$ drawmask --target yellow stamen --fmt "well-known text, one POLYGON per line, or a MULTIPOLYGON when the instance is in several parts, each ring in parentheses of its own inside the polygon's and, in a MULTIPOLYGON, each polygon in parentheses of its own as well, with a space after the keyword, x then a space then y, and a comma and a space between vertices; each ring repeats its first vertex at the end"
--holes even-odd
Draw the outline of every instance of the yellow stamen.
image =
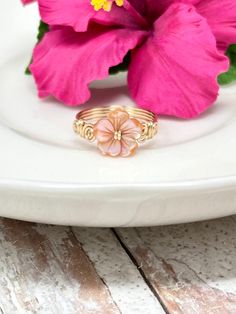
POLYGON ((122 135, 121 131, 115 131, 114 135, 114 139, 120 141, 121 141, 122 137, 122 135))
POLYGON ((112 6, 112 2, 110 1, 106 1, 106 3, 104 3, 103 8, 103 10, 107 12, 111 11, 112 6))
POLYGON ((95 11, 98 11, 102 9, 105 11, 109 12, 111 10, 113 2, 115 2, 117 6, 123 6, 124 2, 124 0, 91 0, 91 5, 94 7, 95 11))
POLYGON ((115 2, 117 6, 121 6, 120 7, 124 5, 124 0, 116 0, 115 2))

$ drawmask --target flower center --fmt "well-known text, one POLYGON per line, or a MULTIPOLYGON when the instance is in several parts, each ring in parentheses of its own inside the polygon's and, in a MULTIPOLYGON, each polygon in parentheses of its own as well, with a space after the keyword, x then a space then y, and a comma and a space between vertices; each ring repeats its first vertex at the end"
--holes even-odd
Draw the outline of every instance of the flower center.
POLYGON ((105 11, 109 12, 111 10, 113 2, 115 2, 117 6, 123 6, 124 2, 124 0, 91 0, 91 5, 94 7, 95 11, 98 11, 102 9, 105 11))
POLYGON ((122 132, 120 131, 115 131, 114 135, 114 139, 120 141, 121 141, 122 137, 122 132))

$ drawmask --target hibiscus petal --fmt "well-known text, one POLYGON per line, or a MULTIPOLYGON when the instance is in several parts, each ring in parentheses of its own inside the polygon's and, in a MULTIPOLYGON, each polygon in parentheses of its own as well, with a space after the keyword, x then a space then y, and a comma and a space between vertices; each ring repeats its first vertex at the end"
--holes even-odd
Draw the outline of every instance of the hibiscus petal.
POLYGON ((111 122, 107 119, 100 119, 94 126, 94 134, 96 138, 99 142, 106 142, 114 138, 114 133, 115 131, 113 126, 111 122))
POLYGON ((110 12, 106 12, 103 10, 95 11, 89 0, 38 0, 41 17, 44 22, 50 25, 58 25, 69 26, 73 27, 75 31, 81 32, 86 31, 88 27, 89 21, 94 21, 101 24, 114 26, 115 25, 119 25, 131 28, 137 28, 137 22, 123 7, 119 7, 114 4, 110 12))
POLYGON ((126 0, 123 5, 126 10, 133 19, 137 21, 135 22, 143 29, 149 29, 150 27, 149 21, 146 18, 146 6, 145 1, 130 0, 126 0))
MULTIPOLYGON (((149 19, 153 19, 154 21, 162 14, 167 10, 169 6, 175 3, 183 3, 187 4, 194 5, 200 1, 198 0, 156 0, 145 0, 146 4, 146 13, 149 19)), ((132 0, 135 1, 139 1, 137 0, 132 0)), ((217 1, 219 0, 215 0, 217 1)))
POLYGON ((236 0, 201 0, 196 6, 199 13, 206 18, 215 36, 218 43, 218 47, 225 52, 229 45, 236 43, 236 0))
POLYGON ((106 155, 113 157, 119 156, 121 152, 121 141, 113 139, 107 142, 103 142, 103 143, 98 142, 98 147, 103 154, 106 155))
MULTIPOLYGON (((142 1, 138 0, 129 0, 126 2, 129 2, 134 9, 140 14, 144 17, 146 15, 147 5, 147 1, 143 0, 142 1)), ((154 0, 155 2, 157 1, 155 0, 154 0)))
POLYGON ((227 70, 228 66, 227 58, 217 50, 215 39, 205 19, 200 16, 196 11, 193 6, 182 4, 174 4, 154 23, 154 33, 150 37, 132 56, 132 61, 130 65, 128 78, 129 88, 133 97, 140 107, 151 110, 156 113, 170 115, 185 118, 190 118, 196 116, 205 110, 214 102, 217 97, 219 87, 217 83, 217 75, 227 70))
POLYGON ((24 5, 27 4, 34 2, 36 1, 34 0, 21 0, 21 1, 24 5))
MULTIPOLYGON (((230 44, 236 43, 236 0, 157 0, 146 0, 147 15, 155 20, 158 16, 164 12, 171 4, 178 2, 182 2, 186 4, 191 4, 196 6, 198 12, 207 19, 208 23, 212 30, 216 38, 218 43, 218 49, 225 51, 230 44)), ((132 0, 137 2, 139 0, 132 0)))
POLYGON ((60 29, 52 30, 46 34, 41 42, 36 46, 33 56, 33 62, 30 69, 36 81, 40 97, 45 97, 51 95, 68 105, 78 105, 87 101, 91 95, 88 86, 93 80, 103 79, 109 75, 109 68, 120 63, 129 50, 135 47, 144 36, 144 32, 119 29, 111 30, 102 27, 94 29, 84 33, 77 33, 67 26, 60 29))

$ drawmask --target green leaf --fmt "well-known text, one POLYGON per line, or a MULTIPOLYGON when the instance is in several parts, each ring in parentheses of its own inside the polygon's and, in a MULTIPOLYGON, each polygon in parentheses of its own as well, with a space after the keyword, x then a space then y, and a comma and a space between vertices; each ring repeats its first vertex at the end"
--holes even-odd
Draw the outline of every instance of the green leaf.
POLYGON ((37 38, 38 42, 40 42, 44 36, 46 32, 47 33, 49 30, 49 26, 45 23, 42 21, 41 20, 39 25, 37 38))
POLYGON ((122 63, 116 66, 110 68, 109 70, 109 74, 113 75, 118 73, 119 72, 123 72, 128 70, 128 67, 130 63, 131 58, 131 54, 129 51, 126 56, 124 58, 122 63))
POLYGON ((218 77, 218 81, 220 85, 224 85, 229 84, 236 80, 236 44, 230 46, 227 52, 227 56, 229 57, 230 61, 230 67, 228 71, 229 72, 223 73, 218 77))
MULTIPOLYGON (((42 39, 44 37, 45 33, 49 31, 49 26, 45 23, 42 21, 41 20, 38 28, 37 43, 39 43, 42 39)), ((31 58, 30 62, 25 71, 25 74, 29 74, 30 75, 31 73, 29 67, 32 62, 32 58, 31 58)))

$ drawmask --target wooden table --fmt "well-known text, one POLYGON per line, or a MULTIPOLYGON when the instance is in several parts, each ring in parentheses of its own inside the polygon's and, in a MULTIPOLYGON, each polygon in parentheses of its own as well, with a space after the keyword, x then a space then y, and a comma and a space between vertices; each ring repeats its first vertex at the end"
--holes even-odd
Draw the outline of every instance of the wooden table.
POLYGON ((163 227, 122 229, 102 229, 76 228, 35 224, 5 219, 0 219, 0 313, 4 314, 47 313, 53 314, 96 313, 107 314, 114 313, 157 314, 162 313, 207 314, 212 313, 217 314, 236 313, 236 217, 229 217, 214 221, 163 227))

